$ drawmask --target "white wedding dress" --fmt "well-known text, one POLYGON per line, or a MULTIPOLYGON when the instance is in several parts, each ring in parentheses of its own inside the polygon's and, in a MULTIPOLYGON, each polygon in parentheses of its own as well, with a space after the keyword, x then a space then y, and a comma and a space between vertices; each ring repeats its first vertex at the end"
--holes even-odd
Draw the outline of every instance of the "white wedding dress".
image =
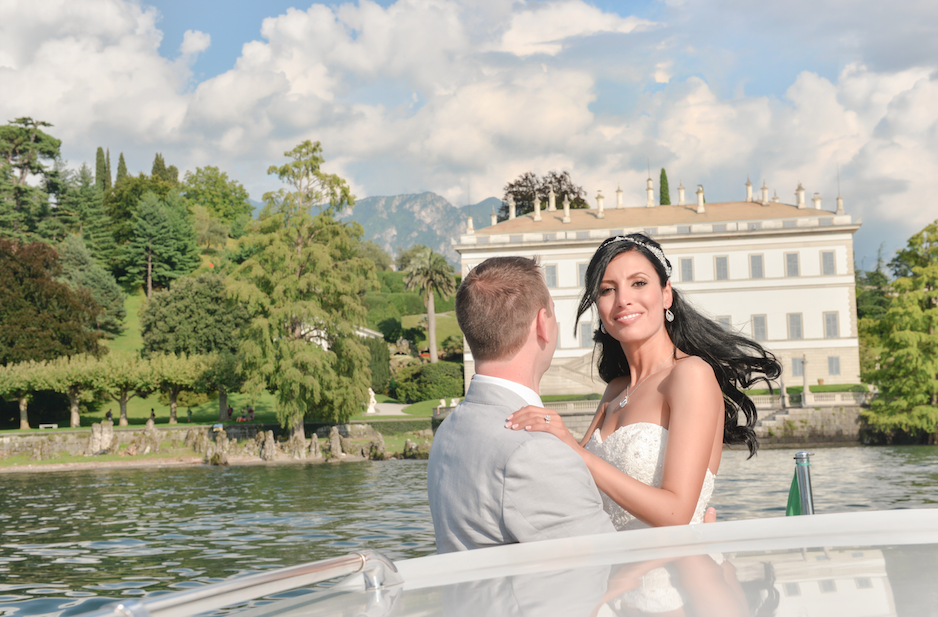
MULTIPOLYGON (((604 442, 601 437, 600 430, 596 429, 586 445, 587 450, 613 465, 631 477, 647 485, 661 488, 663 465, 668 435, 668 430, 656 424, 641 422, 623 426, 614 431, 604 442)), ((604 493, 602 493, 604 508, 618 531, 649 527, 622 508, 604 493)), ((705 475, 704 481, 691 524, 702 523, 714 487, 715 477, 708 468, 705 475)))

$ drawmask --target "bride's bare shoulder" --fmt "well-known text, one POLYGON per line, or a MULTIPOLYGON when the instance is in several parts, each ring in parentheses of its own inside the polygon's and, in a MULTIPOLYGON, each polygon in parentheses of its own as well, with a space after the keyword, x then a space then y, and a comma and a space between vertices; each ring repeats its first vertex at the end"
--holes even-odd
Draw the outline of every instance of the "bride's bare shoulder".
POLYGON ((711 380, 716 384, 716 378, 712 367, 703 359, 698 356, 688 355, 683 355, 683 357, 679 357, 671 372, 671 377, 682 382, 692 381, 711 380))

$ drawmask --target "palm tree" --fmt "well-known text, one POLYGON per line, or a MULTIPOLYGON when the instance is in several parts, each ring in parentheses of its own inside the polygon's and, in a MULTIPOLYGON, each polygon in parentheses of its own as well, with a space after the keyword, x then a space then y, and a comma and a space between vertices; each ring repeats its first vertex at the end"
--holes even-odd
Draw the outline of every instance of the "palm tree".
POLYGON ((434 292, 438 293, 442 298, 447 298, 455 292, 455 280, 451 268, 442 255, 435 253, 429 248, 423 248, 412 260, 407 268, 404 281, 408 290, 418 289, 427 308, 428 326, 428 337, 431 363, 436 363, 438 359, 436 342, 434 292))

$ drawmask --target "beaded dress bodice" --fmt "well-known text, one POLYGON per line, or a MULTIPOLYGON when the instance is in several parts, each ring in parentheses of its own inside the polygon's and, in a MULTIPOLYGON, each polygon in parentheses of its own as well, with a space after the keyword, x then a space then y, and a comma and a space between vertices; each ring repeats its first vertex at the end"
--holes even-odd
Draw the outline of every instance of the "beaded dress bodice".
MULTIPOLYGON (((663 464, 668 435, 668 430, 656 424, 641 422, 620 427, 603 441, 600 434, 600 429, 596 429, 586 445, 587 450, 613 465, 623 472, 647 485, 661 488, 663 464)), ((648 526, 623 509, 603 492, 602 497, 605 512, 609 515, 616 529, 620 530, 643 528, 648 526)), ((715 477, 708 468, 705 475, 704 481, 691 524, 702 523, 705 512, 714 488, 715 477)))

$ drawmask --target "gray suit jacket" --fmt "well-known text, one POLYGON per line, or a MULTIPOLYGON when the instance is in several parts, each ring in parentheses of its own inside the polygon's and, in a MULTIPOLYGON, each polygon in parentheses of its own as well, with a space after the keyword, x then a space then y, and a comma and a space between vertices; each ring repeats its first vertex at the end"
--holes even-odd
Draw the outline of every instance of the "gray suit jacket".
POLYGON ((509 390, 498 386, 472 382, 464 400, 439 427, 433 441, 428 467, 428 489, 438 554, 504 544, 610 532, 615 530, 603 508, 600 494, 584 462, 572 449, 550 434, 505 429, 507 415, 526 405, 523 399, 509 390))

